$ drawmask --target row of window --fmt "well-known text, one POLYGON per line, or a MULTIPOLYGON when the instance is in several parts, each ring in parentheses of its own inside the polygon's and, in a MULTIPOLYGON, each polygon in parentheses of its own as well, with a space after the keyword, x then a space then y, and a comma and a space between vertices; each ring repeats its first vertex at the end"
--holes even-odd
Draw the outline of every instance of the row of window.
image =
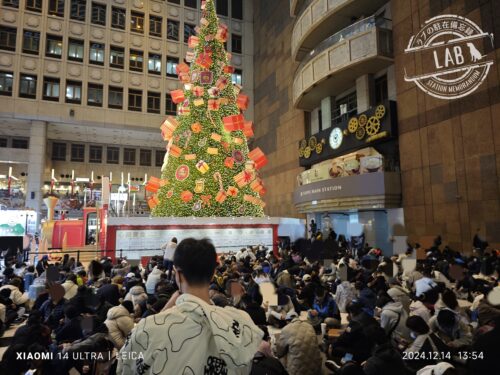
POLYGON ((28 149, 29 147, 29 139, 27 138, 11 138, 3 136, 1 136, 0 139, 0 148, 5 148, 10 147, 8 148, 24 149, 28 149))
MULTIPOLYGON (((21 73, 19 79, 19 97, 34 99, 37 97, 37 85, 38 77, 35 75, 25 74, 21 73)), ((43 100, 54 101, 59 101, 60 95, 60 79, 58 78, 44 76, 43 81, 43 100)), ((66 80, 65 103, 81 104, 83 95, 82 88, 82 81, 66 80)), ((87 105, 99 107, 103 107, 104 86, 100 84, 88 83, 87 90, 87 105)), ((123 109, 123 87, 108 86, 108 108, 119 109, 123 109)), ((8 96, 12 96, 14 81, 14 76, 12 72, 0 71, 0 95, 8 96)), ((142 104, 143 90, 138 90, 128 89, 128 110, 142 112, 142 104)), ((161 93, 148 91, 147 94, 147 112, 151 113, 160 114, 160 109, 161 93)), ((170 94, 166 93, 166 105, 165 114, 176 114, 176 105, 172 101, 170 94)), ((241 76, 242 72, 238 71, 233 74, 233 82, 241 85, 241 76)))
MULTIPOLYGON (((66 3, 70 3, 70 19, 81 21, 86 21, 86 14, 87 0, 48 0, 48 14, 54 15, 60 17, 64 17, 65 7, 66 3)), ((106 26, 107 21, 107 5, 102 3, 91 1, 91 9, 90 22, 94 24, 106 26)), ((111 27, 119 29, 125 29, 126 19, 126 8, 111 6, 111 27)), ((144 33, 144 13, 131 11, 130 25, 133 32, 144 33)), ((232 18, 243 20, 243 0, 231 0, 232 12, 232 18)), ((27 10, 41 13, 43 9, 43 0, 25 0, 25 9, 27 10)), ((229 16, 228 5, 229 0, 216 0, 216 10, 219 15, 225 16, 229 16)), ((19 8, 20 0, 2 0, 2 5, 8 7, 19 8)), ((192 8, 198 8, 198 0, 184 0, 184 6, 192 8)), ((168 0, 169 3, 180 4, 180 0, 168 0)), ((160 25, 162 17, 150 16, 150 24, 151 22, 151 17, 160 19, 160 25)), ((150 26, 150 35, 156 35, 151 33, 151 23, 150 26)), ((157 33, 157 29, 152 29, 157 33)))
MULTIPOLYGON (((41 35, 40 32, 24 29, 22 40, 22 52, 28 54, 39 55, 41 35)), ((45 52, 45 56, 60 59, 63 54, 63 37, 50 34, 46 34, 45 52)), ((0 49, 15 51, 16 47, 17 29, 0 26, 0 49)), ((85 43, 84 40, 68 38, 68 49, 67 54, 69 60, 83 62, 84 58, 85 43)), ((90 41, 89 49, 89 63, 99 65, 104 65, 105 57, 105 44, 90 41)), ((124 68, 125 49, 121 47, 110 45, 110 67, 124 68)), ((231 34, 231 40, 232 52, 237 53, 242 53, 242 36, 235 34, 231 34)), ((139 62, 140 66, 133 69, 142 71, 143 51, 130 50, 130 59, 139 62)), ((158 71, 157 68, 152 71, 158 71)), ((185 41, 187 43, 186 34, 185 41)))
MULTIPOLYGON (((70 147, 70 162, 86 162, 86 145, 72 143, 70 147)), ((67 143, 59 142, 52 142, 52 150, 51 159, 55 161, 67 161, 67 143)), ((104 146, 96 145, 89 145, 88 150, 88 163, 103 163, 103 154, 104 146)), ((106 158, 105 164, 120 164, 120 147, 114 146, 106 146, 105 152, 106 158)), ((123 165, 136 165, 136 158, 137 150, 133 148, 124 147, 123 150, 123 165)), ((153 151, 149 149, 139 149, 139 166, 152 166, 153 151)), ((165 150, 154 150, 155 162, 156 167, 162 167, 165 154, 165 150)))

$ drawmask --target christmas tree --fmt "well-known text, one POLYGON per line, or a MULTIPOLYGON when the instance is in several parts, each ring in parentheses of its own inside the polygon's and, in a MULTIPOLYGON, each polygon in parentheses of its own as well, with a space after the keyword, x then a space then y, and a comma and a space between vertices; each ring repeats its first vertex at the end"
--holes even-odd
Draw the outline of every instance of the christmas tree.
POLYGON ((227 26, 219 24, 213 0, 202 1, 202 17, 194 35, 189 38, 188 45, 190 49, 186 56, 186 63, 182 63, 177 66, 177 73, 184 89, 171 91, 172 100, 177 104, 177 117, 168 117, 161 126, 161 133, 167 150, 162 168, 161 178, 151 178, 146 185, 146 190, 154 194, 147 199, 153 216, 174 216, 178 217, 193 216, 203 217, 210 216, 228 217, 233 216, 263 216, 264 203, 260 197, 266 192, 257 171, 267 163, 267 159, 259 148, 249 151, 247 144, 247 137, 253 136, 252 122, 245 120, 242 113, 248 106, 248 97, 241 93, 241 86, 233 85, 231 78, 234 69, 230 64, 230 55, 226 51, 224 46, 228 33, 227 26))

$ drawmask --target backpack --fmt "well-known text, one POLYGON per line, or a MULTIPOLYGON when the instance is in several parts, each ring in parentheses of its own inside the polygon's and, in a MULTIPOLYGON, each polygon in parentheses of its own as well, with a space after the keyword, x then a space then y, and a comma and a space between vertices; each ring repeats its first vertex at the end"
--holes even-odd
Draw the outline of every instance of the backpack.
POLYGON ((264 356, 263 354, 257 353, 254 358, 252 364, 252 369, 250 375, 289 375, 285 368, 277 358, 264 356))

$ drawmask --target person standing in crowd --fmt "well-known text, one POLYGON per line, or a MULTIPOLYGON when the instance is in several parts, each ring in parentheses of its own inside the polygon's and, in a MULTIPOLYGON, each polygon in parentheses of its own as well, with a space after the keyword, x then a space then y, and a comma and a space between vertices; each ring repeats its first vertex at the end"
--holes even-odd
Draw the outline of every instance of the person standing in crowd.
POLYGON ((163 265, 168 272, 167 276, 168 280, 171 280, 172 278, 173 259, 177 244, 178 241, 176 237, 173 237, 170 241, 170 242, 165 243, 161 248, 163 251, 163 265))
POLYGON ((143 319, 134 330, 122 349, 118 362, 118 373, 125 375, 140 373, 147 369, 158 375, 175 374, 213 374, 217 373, 248 374, 251 368, 252 360, 261 342, 263 334, 246 313, 231 307, 222 308, 212 305, 209 296, 209 286, 217 266, 215 248, 209 240, 197 240, 190 238, 182 241, 177 247, 173 256, 175 280, 180 290, 174 294, 161 313, 143 319), (142 360, 127 359, 127 353, 142 352, 144 356, 142 360))

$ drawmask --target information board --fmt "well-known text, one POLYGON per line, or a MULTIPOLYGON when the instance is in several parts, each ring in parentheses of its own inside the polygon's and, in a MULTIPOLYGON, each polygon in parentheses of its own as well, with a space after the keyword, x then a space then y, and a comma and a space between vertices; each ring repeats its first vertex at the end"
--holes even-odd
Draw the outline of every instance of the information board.
POLYGON ((211 239, 218 253, 223 253, 239 251, 240 249, 249 245, 255 246, 261 244, 270 248, 273 243, 273 230, 271 227, 267 228, 229 228, 193 228, 130 230, 117 230, 116 235, 116 251, 124 250, 123 255, 130 259, 140 259, 141 256, 150 256, 162 254, 161 246, 175 237, 180 241, 185 238, 193 237, 198 239, 205 238, 211 239))

